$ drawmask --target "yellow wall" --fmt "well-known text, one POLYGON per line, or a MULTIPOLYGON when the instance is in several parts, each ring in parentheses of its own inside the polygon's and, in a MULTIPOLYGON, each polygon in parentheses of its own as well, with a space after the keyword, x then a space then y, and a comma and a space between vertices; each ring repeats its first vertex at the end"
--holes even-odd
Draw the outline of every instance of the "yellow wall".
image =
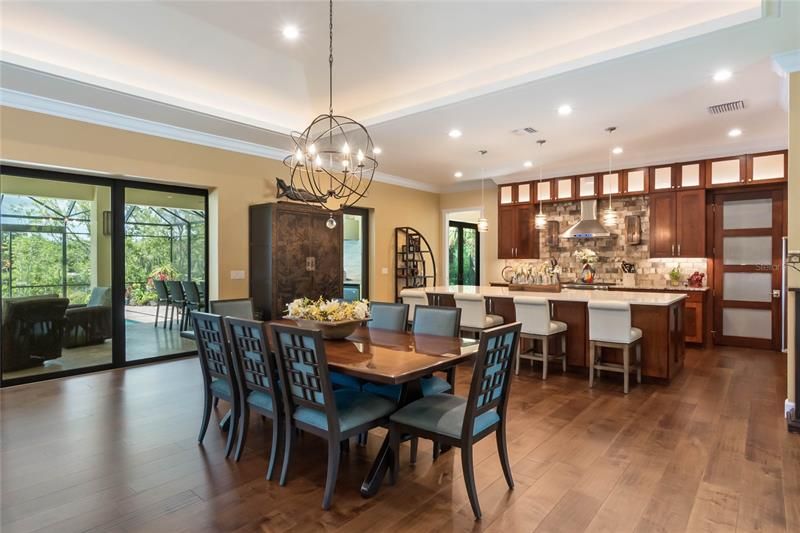
MULTIPOLYGON (((14 109, 0 107, 0 156, 3 160, 87 170, 171 184, 200 187, 209 189, 209 247, 210 251, 209 280, 211 298, 231 298, 247 296, 249 281, 230 279, 230 270, 248 270, 248 205, 275 200, 275 176, 285 176, 286 170, 279 161, 241 154, 14 109)), ((423 232, 434 247, 438 265, 440 249, 439 195, 380 183, 374 181, 368 197, 358 205, 373 209, 371 248, 373 252, 370 295, 375 300, 393 299, 393 227, 407 224, 423 232), (388 274, 381 274, 381 267, 388 267, 388 274)))
MULTIPOLYGON (((789 81, 789 118, 788 207, 788 233, 790 250, 800 250, 800 71, 790 74, 789 81)), ((787 368, 788 380, 788 391, 787 396, 790 401, 796 402, 800 399, 795 398, 794 373, 794 364, 795 358, 794 349, 795 337, 797 333, 794 328, 794 303, 790 296, 788 319, 788 347, 789 347, 787 368)), ((800 273, 789 268, 789 287, 800 287, 800 273)))

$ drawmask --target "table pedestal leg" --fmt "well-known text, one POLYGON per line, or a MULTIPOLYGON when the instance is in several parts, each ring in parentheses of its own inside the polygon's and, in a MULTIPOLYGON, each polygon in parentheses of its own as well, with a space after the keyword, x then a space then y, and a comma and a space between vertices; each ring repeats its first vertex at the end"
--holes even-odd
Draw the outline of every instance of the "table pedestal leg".
POLYGON ((393 453, 389 444, 389 436, 386 435, 376 458, 367 476, 363 482, 360 490, 361 494, 364 498, 369 498, 375 495, 380 487, 385 476, 393 460, 393 453))

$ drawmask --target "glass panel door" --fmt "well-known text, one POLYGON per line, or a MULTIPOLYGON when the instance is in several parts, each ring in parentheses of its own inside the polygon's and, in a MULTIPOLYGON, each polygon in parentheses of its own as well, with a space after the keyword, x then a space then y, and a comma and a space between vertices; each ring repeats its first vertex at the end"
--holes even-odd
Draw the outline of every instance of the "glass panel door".
POLYGON ((124 212, 125 276, 124 309, 126 341, 126 362, 190 352, 196 350, 189 313, 193 310, 205 310, 207 290, 206 249, 206 217, 205 196, 175 193, 126 186, 124 212))
POLYGON ((345 300, 350 301, 369 298, 368 284, 369 272, 368 231, 368 210, 359 208, 350 208, 343 214, 343 267, 344 273, 343 296, 345 300))
POLYGON ((477 224, 450 220, 448 230, 448 280, 451 285, 479 285, 480 281, 479 268, 479 251, 480 235, 477 230, 477 224))
POLYGON ((718 256, 715 261, 715 339, 716 343, 767 349, 776 349, 780 331, 780 259, 779 255, 782 223, 782 192, 778 190, 753 193, 717 193, 715 205, 715 249, 718 256))
POLYGON ((112 364, 111 230, 111 187, 91 184, 3 174, 0 178, 0 262, 2 269, 0 280, 2 358, 0 365, 3 380, 34 379, 56 373, 112 364))

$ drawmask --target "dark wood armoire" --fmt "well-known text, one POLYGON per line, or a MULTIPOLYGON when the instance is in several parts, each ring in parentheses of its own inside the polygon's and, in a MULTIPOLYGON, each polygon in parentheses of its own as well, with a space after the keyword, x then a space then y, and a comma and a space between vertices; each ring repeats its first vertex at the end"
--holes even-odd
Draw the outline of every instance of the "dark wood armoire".
POLYGON ((341 213, 332 215, 338 224, 331 230, 325 225, 331 214, 323 209, 290 202, 277 202, 250 206, 249 215, 250 281, 250 294, 253 299, 256 310, 264 320, 278 319, 285 314, 286 305, 298 297, 319 298, 341 298, 343 291, 343 227, 341 213))

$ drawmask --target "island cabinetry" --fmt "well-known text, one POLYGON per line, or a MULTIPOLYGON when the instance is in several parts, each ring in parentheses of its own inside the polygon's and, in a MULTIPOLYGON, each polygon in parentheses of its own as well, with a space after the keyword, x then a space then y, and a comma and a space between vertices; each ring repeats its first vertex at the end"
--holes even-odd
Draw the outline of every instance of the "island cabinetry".
POLYGON ((532 259, 539 258, 538 230, 534 229, 534 217, 533 208, 528 205, 518 205, 514 206, 501 206, 498 210, 498 259, 532 259))
POLYGON ((706 243, 705 190, 701 189, 672 192, 658 192, 650 195, 650 258, 691 257, 706 257, 706 243))

